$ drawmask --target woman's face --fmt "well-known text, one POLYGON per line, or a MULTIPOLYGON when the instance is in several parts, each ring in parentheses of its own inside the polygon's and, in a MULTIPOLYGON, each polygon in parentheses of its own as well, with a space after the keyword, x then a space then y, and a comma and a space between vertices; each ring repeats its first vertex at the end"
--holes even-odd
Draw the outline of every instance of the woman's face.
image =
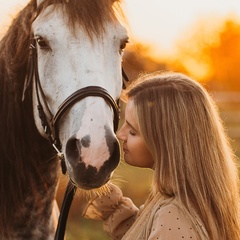
POLYGON ((125 121, 123 125, 119 131, 118 130, 117 136, 119 139, 123 141, 123 149, 125 162, 133 166, 147 168, 153 168, 154 161, 152 156, 146 145, 140 132, 139 133, 139 128, 133 113, 134 111, 134 104, 133 100, 130 99, 127 104, 126 106, 125 117, 125 121))

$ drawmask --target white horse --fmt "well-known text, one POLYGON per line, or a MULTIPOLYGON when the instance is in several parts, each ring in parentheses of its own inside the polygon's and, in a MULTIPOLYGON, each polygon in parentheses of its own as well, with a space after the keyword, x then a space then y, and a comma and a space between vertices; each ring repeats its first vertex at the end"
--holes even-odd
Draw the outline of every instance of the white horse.
POLYGON ((0 44, 1 117, 4 116, 0 126, 2 131, 0 143, 1 147, 0 176, 1 185, 0 190, 0 239, 52 239, 54 235, 54 225, 51 217, 58 181, 59 163, 55 155, 56 151, 64 154, 63 170, 66 166, 71 182, 76 186, 87 190, 99 188, 109 181, 112 172, 119 163, 119 145, 114 132, 114 124, 117 129, 116 102, 120 95, 122 84, 121 70, 122 52, 128 40, 127 32, 117 16, 121 13, 117 0, 93 0, 89 1, 75 0, 39 0, 36 4, 35 0, 31 0, 28 5, 18 15, 0 44), (30 51, 30 58, 27 57, 30 51))

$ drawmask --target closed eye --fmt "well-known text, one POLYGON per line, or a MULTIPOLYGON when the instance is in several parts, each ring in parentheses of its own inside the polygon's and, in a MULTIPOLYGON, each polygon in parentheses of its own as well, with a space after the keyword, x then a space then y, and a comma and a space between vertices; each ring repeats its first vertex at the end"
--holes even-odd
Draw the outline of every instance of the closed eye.
POLYGON ((51 49, 48 43, 44 38, 40 36, 36 36, 35 38, 37 43, 38 43, 38 44, 40 48, 40 49, 47 50, 51 50, 51 49))
POLYGON ((137 134, 132 130, 130 130, 129 133, 130 135, 135 136, 137 134))
POLYGON ((126 125, 129 127, 129 134, 133 136, 137 135, 139 132, 128 122, 130 121, 125 120, 126 125))

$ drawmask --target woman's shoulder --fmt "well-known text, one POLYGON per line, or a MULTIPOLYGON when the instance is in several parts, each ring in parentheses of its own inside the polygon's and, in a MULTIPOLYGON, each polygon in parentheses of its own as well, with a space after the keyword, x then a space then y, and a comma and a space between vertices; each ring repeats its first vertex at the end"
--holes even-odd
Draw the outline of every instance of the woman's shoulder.
POLYGON ((161 232, 161 235, 171 236, 175 236, 175 235, 179 236, 188 237, 192 239, 195 239, 196 233, 195 235, 195 231, 191 222, 181 209, 178 204, 174 198, 170 198, 164 200, 159 203, 159 206, 154 214, 152 225, 152 229, 154 229, 161 232))
POLYGON ((156 213, 154 214, 161 214, 172 215, 169 213, 174 212, 178 212, 178 209, 175 198, 173 197, 165 197, 160 199, 159 199, 158 203, 155 205, 155 209, 156 213))
POLYGON ((177 202, 176 198, 165 198, 159 202, 159 205, 155 213, 155 218, 158 217, 163 221, 166 222, 168 219, 172 224, 173 222, 177 223, 181 222, 181 223, 185 222, 189 224, 189 220, 187 218, 186 214, 184 214, 181 208, 179 203, 177 202))

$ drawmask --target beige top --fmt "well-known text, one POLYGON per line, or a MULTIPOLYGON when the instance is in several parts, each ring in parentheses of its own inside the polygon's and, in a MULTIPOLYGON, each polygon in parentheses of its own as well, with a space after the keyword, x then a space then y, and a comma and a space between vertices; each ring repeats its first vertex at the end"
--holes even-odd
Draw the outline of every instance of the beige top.
MULTIPOLYGON (((183 213, 179 207, 175 198, 164 198, 157 194, 154 197, 146 207, 137 208, 129 198, 123 197, 120 189, 114 185, 111 185, 111 195, 98 197, 91 201, 88 206, 83 215, 87 218, 99 220, 104 220, 104 230, 115 240, 123 239, 124 240, 182 240, 186 239, 193 240, 198 240, 196 231, 188 219, 183 213)), ((201 224, 197 219, 197 221, 202 230, 200 234, 202 239, 208 239, 205 228, 201 224)))

